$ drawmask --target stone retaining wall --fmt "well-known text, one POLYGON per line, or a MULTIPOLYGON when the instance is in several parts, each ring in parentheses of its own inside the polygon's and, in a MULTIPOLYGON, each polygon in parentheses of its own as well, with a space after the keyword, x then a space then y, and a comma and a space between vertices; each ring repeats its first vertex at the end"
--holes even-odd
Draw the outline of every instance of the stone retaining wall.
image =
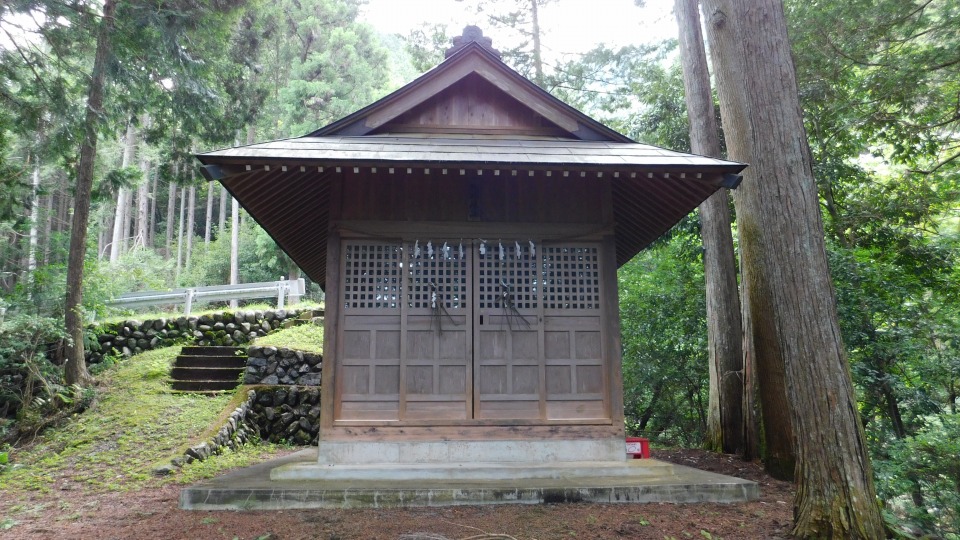
POLYGON ((248 343, 255 338, 282 327, 286 321, 299 318, 302 313, 307 312, 312 315, 312 310, 284 310, 228 311, 192 317, 185 316, 147 320, 132 320, 96 326, 88 331, 96 335, 95 341, 87 344, 86 356, 88 364, 99 363, 105 355, 118 354, 127 357, 144 351, 192 341, 196 345, 235 346, 248 343))
MULTIPOLYGON (((194 461, 202 461, 212 456, 222 454, 225 448, 234 449, 256 435, 262 440, 277 443, 286 442, 299 445, 315 445, 318 441, 320 406, 320 389, 316 387, 288 386, 264 386, 250 389, 247 394, 247 400, 235 409, 221 428, 211 440, 202 442, 187 449, 183 456, 174 458, 171 465, 178 467, 194 461)), ((154 470, 156 474, 169 474, 173 469, 169 465, 154 470)))
POLYGON ((322 356, 318 354, 284 348, 256 346, 252 346, 247 349, 248 361, 243 383, 248 384, 319 386, 321 378, 322 356))

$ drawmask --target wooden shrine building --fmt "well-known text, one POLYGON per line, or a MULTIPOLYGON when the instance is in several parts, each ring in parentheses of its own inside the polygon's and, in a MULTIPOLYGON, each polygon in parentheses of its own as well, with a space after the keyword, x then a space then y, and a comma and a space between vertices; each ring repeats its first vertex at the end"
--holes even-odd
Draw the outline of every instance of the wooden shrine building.
POLYGON ((564 460, 624 461, 624 427, 616 270, 722 186, 733 187, 745 165, 638 144, 563 103, 511 69, 475 27, 468 27, 439 66, 379 101, 306 136, 199 154, 209 179, 219 180, 312 280, 324 286, 326 298, 319 463, 327 465, 564 460))

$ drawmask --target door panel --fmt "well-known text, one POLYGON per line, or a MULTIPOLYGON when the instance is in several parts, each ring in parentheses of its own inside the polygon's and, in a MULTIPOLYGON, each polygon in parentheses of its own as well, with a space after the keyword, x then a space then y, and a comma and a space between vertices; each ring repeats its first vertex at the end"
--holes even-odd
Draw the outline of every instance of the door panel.
POLYGON ((609 381, 603 361, 600 297, 599 244, 566 242, 531 246, 530 242, 457 242, 441 239, 399 242, 344 241, 343 259, 344 293, 336 391, 336 420, 403 422, 526 420, 533 421, 601 420, 610 418, 607 398, 609 381))
POLYGON ((543 417, 543 381, 539 263, 537 256, 524 244, 516 242, 499 242, 475 249, 475 271, 476 307, 474 311, 474 333, 478 345, 475 357, 475 370, 478 382, 475 388, 475 419, 538 419, 543 417))
POLYGON ((343 252, 343 300, 341 346, 336 389, 336 419, 361 420, 395 420, 399 418, 400 404, 399 379, 400 359, 400 331, 401 253, 398 245, 381 242, 353 242, 345 244, 343 252))
POLYGON ((403 365, 404 386, 402 420, 466 420, 473 415, 469 380, 473 380, 470 371, 472 337, 470 333, 470 280, 469 247, 449 240, 432 239, 405 243, 405 281, 407 302, 404 307, 404 328, 406 343, 403 365))
POLYGON ((595 244, 546 244, 543 249, 544 337, 546 372, 546 420, 566 420, 605 419, 610 417, 606 401, 608 383, 603 363, 601 332, 599 246, 595 244))

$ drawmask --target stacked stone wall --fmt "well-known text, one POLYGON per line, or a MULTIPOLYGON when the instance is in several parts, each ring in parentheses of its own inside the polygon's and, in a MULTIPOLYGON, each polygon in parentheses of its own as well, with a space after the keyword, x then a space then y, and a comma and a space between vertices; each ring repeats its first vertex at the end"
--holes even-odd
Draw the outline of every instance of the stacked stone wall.
POLYGON ((88 364, 97 364, 107 355, 128 357, 145 351, 177 344, 191 344, 203 346, 239 346, 284 326, 285 322, 298 318, 304 310, 256 310, 252 311, 222 312, 192 317, 185 316, 144 320, 132 319, 116 323, 102 324, 87 329, 93 338, 86 348, 86 357, 88 364))
POLYGON ((283 385, 319 386, 321 377, 322 361, 322 355, 285 348, 252 346, 247 349, 248 358, 246 371, 244 377, 244 384, 283 385))

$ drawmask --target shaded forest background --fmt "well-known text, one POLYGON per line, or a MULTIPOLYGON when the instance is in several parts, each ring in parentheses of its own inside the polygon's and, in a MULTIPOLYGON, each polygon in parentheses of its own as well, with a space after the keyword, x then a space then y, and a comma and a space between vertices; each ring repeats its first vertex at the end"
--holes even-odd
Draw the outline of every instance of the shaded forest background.
MULTIPOLYGON (((960 527, 960 268, 960 6, 948 0, 785 1, 807 133, 814 163, 843 338, 871 453, 877 490, 888 522, 905 534, 954 534, 960 527)), ((374 101, 440 62, 450 39, 440 27, 423 27, 407 36, 381 35, 358 20, 358 0, 219 0, 159 2, 125 2, 117 6, 112 53, 104 71, 104 105, 93 126, 98 136, 84 268, 83 317, 109 316, 105 301, 130 290, 221 284, 230 281, 231 233, 237 232, 239 282, 266 281, 300 273, 253 220, 237 210, 222 187, 202 181, 192 152, 305 134, 374 101)), ((57 354, 42 346, 63 337, 67 262, 81 142, 90 121, 84 116, 100 25, 100 2, 15 0, 0 6, 0 306, 4 312, 0 341, 0 413, 14 419, 36 401, 70 393, 60 375, 57 354)), ((702 246, 696 213, 619 270, 628 430, 666 445, 699 446, 707 439, 710 391, 702 246)), ((548 1, 490 0, 466 4, 510 65, 553 94, 638 141, 683 151, 690 148, 682 75, 675 41, 612 50, 602 46, 574 59, 545 61, 535 11, 555 7, 548 1)))

